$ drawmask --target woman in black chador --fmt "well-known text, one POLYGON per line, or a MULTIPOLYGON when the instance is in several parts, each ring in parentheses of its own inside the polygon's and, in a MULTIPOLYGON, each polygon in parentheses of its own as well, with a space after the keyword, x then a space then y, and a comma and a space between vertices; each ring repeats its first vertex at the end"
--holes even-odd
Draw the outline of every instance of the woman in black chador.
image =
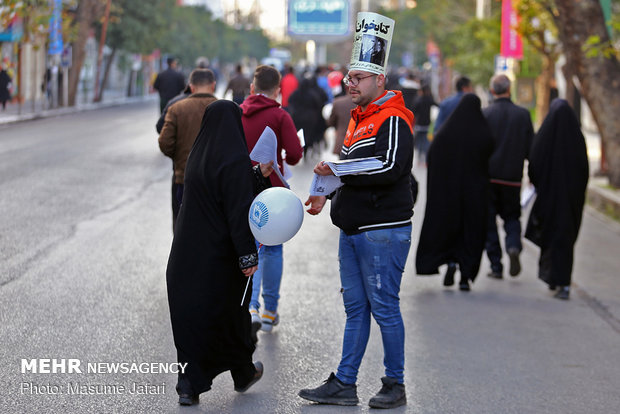
POLYGON ((449 265, 444 282, 445 287, 454 284, 453 278, 457 263, 461 274, 459 288, 467 292, 470 288, 468 283, 476 278, 479 268, 486 237, 488 178, 488 161, 493 149, 493 140, 491 132, 481 111, 481 100, 474 94, 465 94, 456 108, 434 137, 427 156, 427 196, 425 214, 416 255, 416 270, 419 275, 438 274, 438 267, 444 264, 449 265))
POLYGON ((574 247, 581 223, 589 170, 585 140, 574 112, 565 100, 557 99, 552 102, 549 112, 534 139, 530 151, 528 172, 530 180, 536 188, 537 196, 528 220, 525 237, 540 247, 539 278, 546 282, 552 290, 558 289, 555 298, 569 299, 574 247))
POLYGON ((182 202, 167 268, 167 288, 173 334, 179 363, 188 363, 184 374, 179 374, 177 389, 180 405, 198 404, 198 395, 210 389, 213 377, 230 369, 234 381, 235 391, 244 392, 262 376, 263 368, 260 362, 252 363, 252 357, 255 347, 250 336, 249 295, 241 302, 248 277, 256 270, 258 261, 255 241, 248 224, 248 212, 256 190, 256 170, 252 168, 242 127, 240 108, 232 102, 223 100, 212 103, 205 112, 200 130, 187 161, 182 202))

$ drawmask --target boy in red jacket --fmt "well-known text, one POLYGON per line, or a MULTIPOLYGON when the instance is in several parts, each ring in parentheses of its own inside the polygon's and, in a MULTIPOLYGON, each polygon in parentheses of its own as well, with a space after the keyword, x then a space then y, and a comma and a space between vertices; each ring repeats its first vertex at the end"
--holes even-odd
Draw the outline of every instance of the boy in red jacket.
MULTIPOLYGON (((241 105, 243 112, 242 121, 249 153, 251 152, 265 128, 269 126, 274 132, 277 138, 277 166, 283 174, 283 160, 290 165, 296 165, 302 157, 303 151, 292 118, 280 105, 276 100, 280 92, 281 75, 274 67, 262 65, 256 68, 251 86, 251 94, 241 105), (285 153, 285 159, 282 158, 282 149, 285 153)), ((283 264, 282 251, 282 245, 275 246, 261 246, 259 253, 259 265, 258 270, 254 275, 252 296, 250 304, 250 311, 252 318, 252 338, 256 343, 258 330, 270 331, 279 321, 277 309, 283 264), (262 283, 263 290, 264 312, 259 316, 260 303, 259 298, 262 283)), ((271 174, 269 178, 273 186, 285 186, 275 174, 271 174)))

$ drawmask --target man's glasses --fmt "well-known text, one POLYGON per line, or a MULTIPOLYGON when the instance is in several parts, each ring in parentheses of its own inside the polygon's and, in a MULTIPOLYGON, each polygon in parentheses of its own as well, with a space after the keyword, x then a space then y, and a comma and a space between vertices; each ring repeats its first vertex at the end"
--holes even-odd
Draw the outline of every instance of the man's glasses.
POLYGON ((364 77, 357 76, 353 76, 347 75, 349 76, 345 77, 343 81, 346 86, 357 86, 360 82, 361 80, 374 76, 378 76, 375 74, 369 74, 371 75, 363 76, 364 77))

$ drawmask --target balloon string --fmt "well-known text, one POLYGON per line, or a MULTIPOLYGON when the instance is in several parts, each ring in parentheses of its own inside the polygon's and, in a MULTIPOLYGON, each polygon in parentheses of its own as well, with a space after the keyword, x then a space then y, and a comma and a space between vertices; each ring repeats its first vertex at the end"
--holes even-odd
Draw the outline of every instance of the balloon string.
MULTIPOLYGON (((246 296, 250 281, 252 279, 253 275, 250 275, 248 278, 242 299, 240 306, 243 306, 244 301, 246 296)), ((258 254, 263 244, 259 244, 259 245, 257 252, 257 256, 258 254)))

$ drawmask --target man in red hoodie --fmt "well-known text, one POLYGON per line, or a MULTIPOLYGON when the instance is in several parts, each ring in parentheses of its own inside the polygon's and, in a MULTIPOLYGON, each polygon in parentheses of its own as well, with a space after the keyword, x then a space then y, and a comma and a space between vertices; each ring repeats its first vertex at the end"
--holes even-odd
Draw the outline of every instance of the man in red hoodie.
MULTIPOLYGON (((243 111, 242 120, 249 152, 253 149, 261 135, 267 126, 273 130, 277 138, 277 158, 278 166, 273 166, 283 172, 283 160, 290 165, 296 165, 302 157, 303 151, 292 118, 280 105, 276 100, 280 92, 281 75, 274 67, 262 65, 256 68, 251 86, 251 95, 240 105, 243 111), (282 156, 283 149, 286 154, 284 160, 282 156)), ((252 317, 252 340, 257 341, 257 331, 261 328, 265 331, 271 331, 274 325, 278 325, 279 319, 277 309, 283 264, 282 252, 283 245, 269 246, 263 245, 259 251, 259 265, 258 270, 254 275, 252 297, 250 303, 250 313, 252 317), (262 316, 259 316, 260 303, 259 298, 262 283, 263 291, 264 310, 262 316)), ((275 173, 269 176, 272 186, 284 186, 275 173)))

